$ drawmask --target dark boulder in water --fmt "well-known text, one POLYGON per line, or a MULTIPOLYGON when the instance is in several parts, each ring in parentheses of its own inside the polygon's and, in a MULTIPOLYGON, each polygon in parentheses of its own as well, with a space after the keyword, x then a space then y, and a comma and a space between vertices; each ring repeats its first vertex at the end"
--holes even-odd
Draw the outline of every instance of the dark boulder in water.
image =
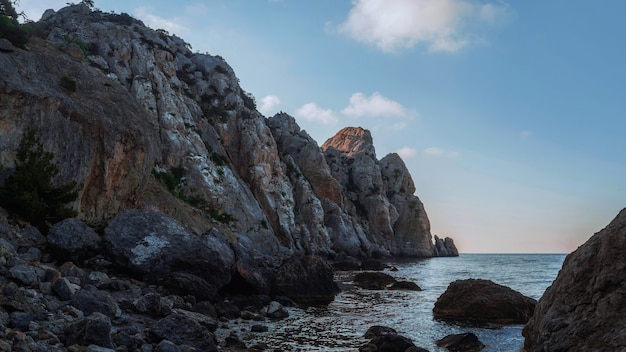
POLYGON ((416 283, 408 281, 400 281, 393 283, 389 288, 389 289, 394 290, 403 290, 418 291, 422 291, 421 287, 419 287, 416 283))
POLYGON ((488 280, 478 279, 469 279, 453 281, 436 302, 433 311, 434 319, 465 325, 484 325, 495 324, 499 325, 514 324, 524 324, 529 320, 533 313, 536 303, 534 299, 527 297, 516 291, 488 280))
POLYGON ((364 345, 359 348, 359 352, 367 352, 371 351, 382 352, 401 352, 410 351, 417 352, 428 351, 415 346, 411 339, 398 334, 395 329, 384 326, 371 326, 364 335, 364 338, 370 339, 369 343, 364 345))
POLYGON ((605 228, 591 237, 588 241, 566 257, 562 268, 553 284, 547 289, 537 305, 534 315, 523 329, 525 351, 568 351, 572 350, 587 351, 626 351, 626 282, 623 277, 626 270, 626 209, 623 209, 613 221, 605 228))
POLYGON ((391 276, 385 273, 377 272, 364 272, 356 274, 353 281, 358 286, 362 288, 376 290, 380 290, 385 289, 387 285, 391 284, 396 282, 397 280, 391 276))
POLYGON ((437 346, 446 348, 450 351, 457 352, 462 352, 477 351, 482 350, 485 346, 478 338, 474 333, 464 333, 462 334, 457 334, 449 335, 437 341, 436 342, 437 346))

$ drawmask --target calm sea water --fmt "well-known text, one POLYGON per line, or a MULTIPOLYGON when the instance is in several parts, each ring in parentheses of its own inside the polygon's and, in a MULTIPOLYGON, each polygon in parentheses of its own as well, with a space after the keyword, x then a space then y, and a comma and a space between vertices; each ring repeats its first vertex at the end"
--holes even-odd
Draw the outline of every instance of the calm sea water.
MULTIPOLYGON (((367 341, 361 337, 371 325, 382 325, 394 328, 402 335, 411 338, 416 345, 432 351, 447 351, 436 346, 434 341, 450 334, 474 332, 487 347, 482 351, 519 351, 523 344, 520 325, 491 329, 469 328, 433 321, 432 312, 435 301, 445 290, 450 282, 460 279, 475 278, 488 279, 516 290, 527 296, 538 299, 557 276, 566 254, 462 254, 455 258, 437 258, 389 263, 399 269, 395 272, 385 271, 398 279, 413 281, 421 287, 424 291, 376 291, 351 288, 344 291, 326 308, 290 309, 290 317, 280 321, 267 323, 270 332, 250 335, 248 327, 242 326, 240 336, 249 346, 256 342, 264 342, 272 349, 287 351, 358 351, 358 347, 367 341)), ((349 285, 354 274, 349 272, 338 272, 335 279, 349 285)))

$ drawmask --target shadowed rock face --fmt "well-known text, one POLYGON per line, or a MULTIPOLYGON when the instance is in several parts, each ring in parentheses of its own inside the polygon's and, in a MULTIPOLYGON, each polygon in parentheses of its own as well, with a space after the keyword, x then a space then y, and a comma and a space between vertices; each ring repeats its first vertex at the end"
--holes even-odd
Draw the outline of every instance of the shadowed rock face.
POLYGON ((354 256, 425 256, 455 255, 452 241, 443 240, 450 248, 433 243, 428 218, 406 167, 398 155, 391 154, 377 161, 371 133, 361 128, 344 128, 320 148, 297 124, 292 116, 282 113, 268 119, 257 111, 253 98, 243 91, 233 70, 221 56, 193 53, 183 39, 145 27, 142 22, 128 16, 92 11, 87 6, 73 5, 57 11, 47 10, 40 23, 46 39, 33 38, 27 51, 16 49, 0 53, 0 163, 5 167, 0 179, 12 172, 17 146, 26 128, 33 127, 40 135, 46 149, 54 153, 60 171, 54 182, 76 181, 81 187, 78 200, 72 205, 86 224, 103 229, 122 209, 134 208, 160 211, 182 224, 191 234, 200 235, 213 228, 223 233, 243 251, 282 257, 310 254, 332 257, 338 254, 354 256), (157 182, 153 172, 170 172, 176 168, 182 175, 172 193, 157 182), (63 84, 75 81, 76 90, 63 84))
POLYGON ((584 244, 566 257, 564 264, 556 279, 539 300, 533 316, 523 330, 525 351, 567 351, 571 350, 590 351, 594 350, 613 351, 626 349, 626 289, 626 282, 623 277, 626 270, 626 209, 623 209, 608 226, 593 236, 584 244))

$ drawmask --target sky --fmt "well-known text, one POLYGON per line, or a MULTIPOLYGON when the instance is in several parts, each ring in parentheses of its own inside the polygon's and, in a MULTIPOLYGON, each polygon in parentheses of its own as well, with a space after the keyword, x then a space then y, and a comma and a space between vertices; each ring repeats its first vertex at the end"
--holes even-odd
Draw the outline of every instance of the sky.
MULTIPOLYGON (((95 0, 95 7, 106 12, 126 12, 155 29, 164 29, 190 43, 194 51, 222 56, 233 67, 243 89, 255 96, 259 110, 268 117, 281 110, 290 114, 320 145, 343 127, 358 126, 371 130, 378 159, 394 151, 402 157, 416 184, 416 194, 424 203, 434 235, 453 238, 461 253, 566 253, 574 250, 611 221, 626 204, 626 23, 626 0, 561 0, 539 1, 471 0, 188 0, 95 0)), ((37 21, 46 8, 60 9, 68 0, 20 0, 18 8, 37 21)))

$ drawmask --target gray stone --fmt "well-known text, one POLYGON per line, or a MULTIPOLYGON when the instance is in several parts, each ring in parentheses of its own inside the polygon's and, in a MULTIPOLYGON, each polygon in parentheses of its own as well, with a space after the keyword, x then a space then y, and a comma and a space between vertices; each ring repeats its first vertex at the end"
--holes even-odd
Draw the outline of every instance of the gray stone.
POLYGON ((112 326, 109 317, 97 312, 83 318, 82 318, 68 325, 64 330, 65 338, 65 344, 69 346, 70 345, 76 344, 84 346, 95 345, 106 348, 115 348, 111 338, 111 332, 112 326))
POLYGON ((74 294, 70 303, 73 306, 79 309, 87 316, 95 312, 103 314, 109 317, 114 317, 117 313, 118 308, 106 291, 101 291, 92 286, 87 286, 81 289, 74 294))
POLYGON ((74 295, 80 288, 78 285, 71 283, 68 279, 63 277, 56 280, 52 285, 52 290, 60 299, 64 301, 68 301, 72 299, 74 295))
POLYGON ((281 319, 285 318, 289 316, 289 312, 278 302, 275 301, 271 301, 266 311, 266 316, 272 319, 281 319))
POLYGON ((53 225, 50 229, 47 237, 49 250, 61 261, 81 261, 97 254, 100 250, 102 241, 99 235, 93 229, 83 222, 77 219, 72 218, 68 218, 53 225))
POLYGON ((29 286, 33 286, 40 282, 40 278, 44 275, 44 271, 42 269, 25 264, 19 264, 14 266, 9 269, 9 273, 10 277, 16 279, 24 284, 29 286))
POLYGON ((166 339, 177 345, 181 345, 185 344, 203 351, 217 351, 217 349, 214 335, 206 325, 206 321, 207 317, 197 313, 193 314, 179 309, 174 309, 172 313, 166 317, 158 321, 150 330, 150 334, 159 340, 166 339))

